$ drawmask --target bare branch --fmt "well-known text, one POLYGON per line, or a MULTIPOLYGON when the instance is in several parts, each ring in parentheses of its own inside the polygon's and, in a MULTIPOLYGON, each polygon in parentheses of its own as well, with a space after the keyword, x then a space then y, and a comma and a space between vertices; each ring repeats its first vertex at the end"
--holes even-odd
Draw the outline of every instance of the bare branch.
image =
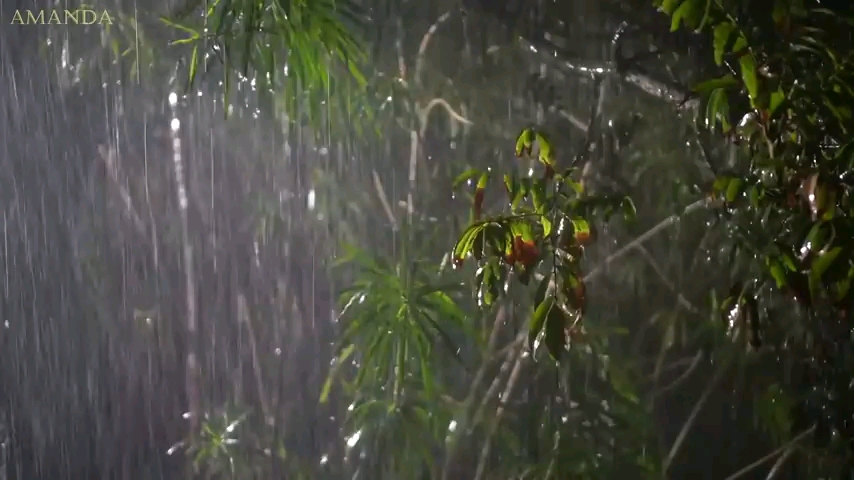
POLYGON ((724 375, 729 369, 731 359, 717 370, 695 405, 673 444, 669 453, 663 464, 662 471, 664 477, 679 451, 686 438, 688 433, 695 422, 701 410, 724 375))
POLYGON ((673 292, 677 295, 677 302, 684 308, 693 313, 699 313, 699 310, 685 298, 677 288, 675 284, 671 281, 652 255, 641 243, 633 247, 640 252, 645 258, 664 284, 673 292))
MULTIPOLYGON (((485 473, 487 460, 491 449, 491 442, 496 432, 506 410, 502 404, 499 404, 492 424, 488 435, 482 448, 474 480, 481 480, 485 473)), ((514 367, 510 374, 505 388, 500 398, 501 403, 506 402, 512 394, 520 376, 523 364, 524 354, 520 351, 516 359, 514 367)))
POLYGON ((431 26, 422 38, 416 57, 415 70, 413 74, 413 80, 416 86, 420 87, 422 84, 422 78, 424 67, 426 50, 433 36, 441 25, 450 19, 452 11, 448 11, 440 16, 431 26))
POLYGON ((620 259, 637 247, 667 228, 677 223, 683 216, 699 210, 707 206, 707 199, 701 199, 689 205, 680 213, 672 215, 666 218, 625 246, 621 248, 612 254, 601 264, 592 270, 584 277, 583 281, 588 282, 602 273, 607 265, 620 259))
POLYGON ((775 477, 777 472, 785 461, 795 450, 796 444, 814 432, 816 428, 815 424, 797 435, 785 444, 726 478, 726 480, 736 480, 782 453, 782 455, 774 465, 768 475, 767 480, 771 480, 775 477))
MULTIPOLYGON (((693 357, 690 365, 678 378, 669 384, 655 391, 651 392, 649 396, 650 402, 667 392, 674 389, 687 379, 696 369, 700 364, 700 362, 703 357, 703 351, 701 350, 693 357)), ((656 381, 658 376, 656 375, 656 381)))
POLYGON ((391 223, 393 229, 396 230, 398 229, 397 221, 394 214, 387 197, 381 180, 376 170, 372 170, 372 174, 374 185, 380 202, 386 215, 391 223))

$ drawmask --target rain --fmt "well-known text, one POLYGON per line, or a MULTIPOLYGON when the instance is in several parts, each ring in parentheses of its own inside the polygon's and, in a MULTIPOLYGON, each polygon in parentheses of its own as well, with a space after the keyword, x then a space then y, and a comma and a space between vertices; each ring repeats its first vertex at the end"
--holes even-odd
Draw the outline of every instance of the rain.
POLYGON ((281 479, 428 480, 682 478, 842 478, 854 471, 854 389, 850 283, 854 276, 852 116, 852 16, 812 3, 777 1, 772 21, 716 0, 643 1, 218 0, 143 4, 137 0, 38 2, 0 0, 0 412, 0 479, 281 479))

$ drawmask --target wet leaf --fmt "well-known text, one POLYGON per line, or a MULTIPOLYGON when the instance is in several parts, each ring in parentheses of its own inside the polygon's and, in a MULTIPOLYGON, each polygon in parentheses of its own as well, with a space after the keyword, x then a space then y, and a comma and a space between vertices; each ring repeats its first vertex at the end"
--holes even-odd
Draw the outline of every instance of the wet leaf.
POLYGON ((751 100, 751 105, 755 108, 757 107, 756 102, 760 94, 758 81, 756 61, 754 57, 751 53, 747 53, 739 58, 739 62, 741 69, 741 76, 751 100))
POLYGON ((355 351, 355 345, 351 344, 343 348, 338 355, 335 362, 324 383, 318 400, 320 404, 326 404, 328 400, 331 391, 332 385, 341 367, 355 351))
POLYGON ((473 201, 473 211, 474 221, 479 221, 482 215, 482 211, 483 203, 485 192, 485 188, 489 178, 487 173, 481 174, 477 183, 473 201))
POLYGON ((551 296, 545 298, 540 304, 536 305, 534 312, 530 320, 529 324, 528 341, 529 349, 533 351, 536 338, 543 329, 550 312, 558 309, 554 305, 555 298, 551 296))
POLYGON ((681 22, 684 22, 687 27, 695 27, 697 23, 698 4, 697 0, 684 0, 681 4, 671 15, 671 32, 675 32, 679 27, 681 22))
POLYGON ((468 227, 461 236, 454 247, 453 252, 453 259, 462 261, 472 250, 478 234, 484 229, 486 225, 482 223, 477 223, 468 227))
POLYGON ((517 138, 515 145, 515 153, 517 157, 526 157, 530 155, 532 151, 535 134, 532 129, 523 129, 517 138))
POLYGON ((780 262, 775 259, 768 257, 766 260, 766 264, 772 277, 775 281, 778 288, 784 288, 787 284, 787 279, 785 270, 783 266, 780 262))
POLYGON ((637 210, 633 201, 630 197, 626 197, 622 200, 621 205, 625 220, 634 220, 637 215, 637 210))
POLYGON ((620 367, 612 363, 609 370, 609 374, 611 385, 615 392, 628 401, 635 404, 639 403, 639 399, 631 382, 626 371, 625 371, 620 367))
POLYGON ((566 316, 562 310, 558 306, 554 306, 548 312, 545 324, 544 342, 551 356, 555 361, 559 361, 566 346, 566 329, 568 326, 566 316))
POLYGON ((462 184, 482 174, 481 170, 471 168, 458 175, 453 182, 452 188, 456 189, 458 187, 462 184))
POLYGON ((842 247, 835 247, 825 252, 820 255, 812 262, 811 274, 820 280, 827 270, 833 263, 842 251, 842 247))
POLYGON ((591 228, 589 224, 585 219, 578 217, 572 219, 572 223, 574 231, 574 237, 577 243, 582 246, 588 243, 592 236, 591 228))
POLYGON ((738 86, 738 82, 734 76, 730 75, 726 75, 719 78, 708 80, 699 84, 692 88, 694 92, 702 94, 708 94, 715 90, 733 88, 738 86))
POLYGON ((740 179, 733 178, 728 182, 725 198, 728 203, 734 202, 742 192, 742 186, 744 185, 744 181, 740 179))
POLYGON ((729 42, 730 38, 735 30, 735 26, 728 22, 722 22, 715 27, 713 35, 714 51, 714 59, 716 64, 720 66, 723 62, 723 58, 726 52, 726 47, 729 42))
POLYGON ((551 143, 546 135, 541 132, 537 132, 535 137, 539 151, 538 159, 542 163, 548 166, 554 166, 554 155, 551 143))

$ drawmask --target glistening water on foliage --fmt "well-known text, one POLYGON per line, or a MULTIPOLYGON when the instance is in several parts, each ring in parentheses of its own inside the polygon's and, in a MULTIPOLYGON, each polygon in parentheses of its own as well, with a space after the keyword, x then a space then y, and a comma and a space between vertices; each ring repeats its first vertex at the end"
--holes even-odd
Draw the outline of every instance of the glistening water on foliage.
POLYGON ((158 6, 119 1, 85 7, 111 12, 112 24, 9 24, 23 6, 2 2, 0 37, 2 246, 0 472, 6 478, 442 479, 845 478, 853 473, 852 333, 854 116, 854 14, 850 8, 805 0, 682 0, 574 2, 220 0, 158 6))

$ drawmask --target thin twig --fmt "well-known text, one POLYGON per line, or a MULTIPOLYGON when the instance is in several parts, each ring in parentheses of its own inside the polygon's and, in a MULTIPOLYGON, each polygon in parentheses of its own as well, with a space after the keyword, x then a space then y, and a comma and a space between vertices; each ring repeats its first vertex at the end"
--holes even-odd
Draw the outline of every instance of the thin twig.
MULTIPOLYGON (((499 404, 488 435, 482 448, 475 476, 473 480, 482 480, 485 473, 487 461, 491 450, 491 443, 506 410, 502 404, 499 404)), ((502 403, 512 395, 521 373, 524 356, 521 351, 516 358, 515 364, 500 399, 502 403)))
POLYGON ((669 391, 674 389, 687 379, 696 369, 698 367, 703 356, 703 351, 701 350, 694 356, 690 365, 678 378, 669 384, 655 391, 651 392, 649 397, 651 401, 669 391))
MULTIPOLYGON (((443 98, 434 98, 423 107, 414 106, 419 123, 419 129, 410 131, 410 149, 408 178, 409 184, 406 206, 409 222, 414 212, 414 193, 416 189, 418 152, 420 151, 420 143, 423 139, 428 125, 429 114, 436 105, 443 105, 453 120, 464 124, 471 125, 470 121, 458 113, 443 98)), ((420 89, 425 60, 426 51, 433 36, 440 26, 450 18, 451 10, 439 17, 423 36, 416 55, 413 76, 413 84, 420 89)), ((402 49, 398 47, 399 62, 401 66, 401 78, 405 78, 405 66, 402 55, 402 49)))
POLYGON ((677 295, 677 302, 687 310, 693 313, 699 313, 699 310, 684 297, 681 292, 679 292, 675 284, 672 282, 652 255, 642 244, 635 245, 635 247, 647 260, 650 265, 666 286, 677 295))
POLYGON ((398 229, 397 221, 390 205, 380 178, 376 170, 372 170, 372 174, 375 188, 380 202, 386 215, 390 222, 394 231, 398 229))
POLYGON ((735 480, 779 455, 783 454, 773 466, 766 480, 772 480, 781 466, 785 461, 795 450, 796 444, 814 432, 816 428, 815 424, 797 435, 785 444, 759 459, 743 468, 726 478, 726 480, 735 480))
POLYGON ((487 405, 492 398, 494 398, 500 386, 503 376, 510 368, 514 361, 521 357, 522 354, 519 348, 515 348, 507 353, 505 361, 501 366, 493 381, 490 385, 483 397, 473 416, 472 416, 474 425, 478 423, 483 419, 487 405))
POLYGON ((486 370, 488 366, 491 362, 491 358, 494 352, 501 327, 506 322, 506 306, 502 305, 498 308, 487 345, 483 361, 481 367, 476 374, 471 384, 466 403, 473 398, 479 388, 485 376, 486 370))
POLYGON ((639 236, 629 243, 612 254, 603 262, 587 274, 583 279, 586 283, 604 272, 604 268, 611 263, 622 258, 628 253, 657 234, 678 222, 682 217, 705 207, 707 203, 706 199, 701 199, 690 204, 681 212, 666 218, 643 234, 639 236))
POLYGON ((424 67, 426 50, 433 36, 441 25, 445 23, 451 16, 452 11, 448 11, 440 16, 431 26, 422 38, 417 52, 415 66, 415 70, 413 74, 413 80, 416 86, 420 87, 422 83, 422 78, 424 67))
MULTIPOLYGON (((483 398, 483 402, 478 407, 473 415, 467 418, 476 419, 480 416, 486 401, 495 395, 498 388, 499 382, 503 375, 509 368, 524 338, 521 334, 512 342, 497 352, 494 352, 496 346, 500 324, 504 323, 503 306, 497 314, 487 347, 487 353, 472 383, 464 403, 465 408, 469 411, 473 403, 488 368, 496 358, 505 357, 505 361, 501 366, 498 373, 483 398)), ((442 472, 442 480, 448 480, 450 472, 450 468, 455 458, 457 449, 453 448, 446 456, 442 472)), ((466 429, 460 429, 462 435, 466 429)))
MULTIPOLYGON (((582 280, 586 283, 597 277, 605 271, 605 266, 622 258, 631 251, 668 227, 673 225, 679 221, 682 217, 695 211, 699 210, 707 205, 707 200, 699 200, 687 206, 681 213, 672 215, 666 218, 650 229, 610 255, 599 265, 590 271, 582 280)), ((542 280, 543 275, 538 273, 534 275, 536 280, 542 280)))
POLYGON ((774 464, 769 472, 768 477, 767 475, 766 480, 773 480, 777 475, 779 471, 788 459, 797 450, 791 445, 778 459, 774 464))
POLYGON ((729 368, 730 361, 727 361, 722 367, 717 370, 695 405, 673 444, 669 453, 663 465, 663 475, 667 472, 685 440, 689 431, 694 424, 701 410, 722 378, 729 368))

